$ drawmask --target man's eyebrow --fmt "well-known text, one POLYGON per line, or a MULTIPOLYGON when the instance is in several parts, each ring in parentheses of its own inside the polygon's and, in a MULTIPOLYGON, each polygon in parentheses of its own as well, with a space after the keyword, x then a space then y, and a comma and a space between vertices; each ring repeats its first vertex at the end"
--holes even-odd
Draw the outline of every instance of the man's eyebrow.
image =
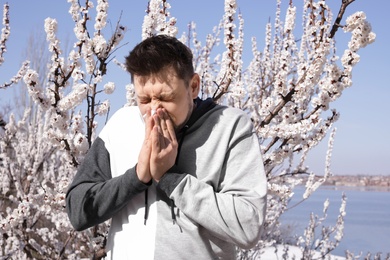
MULTIPOLYGON (((160 93, 155 96, 156 98, 165 99, 170 99, 175 97, 176 93, 177 92, 174 91, 170 92, 164 92, 160 93)), ((137 98, 143 100, 147 100, 151 98, 147 95, 143 94, 137 94, 137 98)))
POLYGON ((163 98, 173 98, 175 96, 175 92, 173 91, 171 92, 164 92, 160 93, 160 96, 163 98))
POLYGON ((149 97, 145 95, 137 95, 137 98, 142 99, 148 99, 149 97))

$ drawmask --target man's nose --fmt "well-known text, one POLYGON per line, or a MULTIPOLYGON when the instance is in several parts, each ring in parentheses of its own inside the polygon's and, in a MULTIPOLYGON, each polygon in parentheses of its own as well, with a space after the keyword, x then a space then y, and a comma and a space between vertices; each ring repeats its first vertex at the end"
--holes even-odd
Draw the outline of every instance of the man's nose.
POLYGON ((160 100, 154 99, 151 101, 151 109, 153 110, 157 110, 158 108, 162 108, 162 105, 160 100))

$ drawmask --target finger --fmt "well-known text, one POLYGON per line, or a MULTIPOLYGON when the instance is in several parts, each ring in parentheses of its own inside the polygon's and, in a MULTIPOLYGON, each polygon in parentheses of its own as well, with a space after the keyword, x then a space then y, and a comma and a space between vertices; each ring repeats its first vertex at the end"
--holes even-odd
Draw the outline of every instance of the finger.
POLYGON ((168 117, 167 117, 165 112, 161 110, 159 114, 160 120, 160 125, 162 132, 163 136, 169 140, 171 140, 171 138, 168 127, 167 122, 168 117))
POLYGON ((168 135, 167 136, 168 139, 174 142, 177 142, 176 138, 176 134, 175 129, 173 123, 171 119, 165 110, 163 110, 164 114, 164 121, 167 131, 168 135))
POLYGON ((162 135, 160 133, 159 126, 155 125, 152 130, 152 135, 151 133, 152 141, 152 153, 156 156, 159 152, 160 154, 161 148, 161 137, 162 135))
POLYGON ((146 124, 145 129, 145 133, 143 149, 146 149, 145 152, 150 154, 152 147, 152 143, 151 145, 152 139, 151 135, 153 128, 153 124, 154 124, 152 119, 150 118, 149 118, 146 124))
POLYGON ((175 139, 175 137, 172 137, 167 125, 168 121, 170 121, 169 117, 164 109, 159 109, 158 112, 161 134, 160 138, 160 142, 161 148, 167 148, 175 139))
POLYGON ((153 115, 152 116, 154 123, 155 126, 160 126, 160 116, 159 118, 158 113, 156 113, 153 115))
POLYGON ((145 137, 148 138, 150 138, 150 135, 152 130, 154 126, 154 122, 153 118, 150 117, 150 119, 149 117, 146 123, 145 137))
POLYGON ((145 139, 148 139, 150 136, 150 134, 154 125, 154 121, 151 115, 151 110, 149 109, 147 109, 145 116, 144 114, 145 128, 145 139))

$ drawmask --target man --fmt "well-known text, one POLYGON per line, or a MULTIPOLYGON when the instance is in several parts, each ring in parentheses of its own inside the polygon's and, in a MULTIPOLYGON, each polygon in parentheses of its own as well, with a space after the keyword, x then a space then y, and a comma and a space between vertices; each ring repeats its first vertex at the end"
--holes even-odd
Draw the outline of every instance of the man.
POLYGON ((76 230, 82 230, 112 218, 107 247, 108 259, 235 259, 235 247, 250 248, 257 244, 265 216, 266 198, 266 180, 257 137, 252 127, 251 121, 242 110, 217 105, 210 99, 202 101, 198 98, 200 83, 199 75, 194 73, 191 51, 175 38, 166 36, 153 36, 138 44, 126 59, 126 66, 131 75, 137 97, 138 107, 124 107, 114 114, 93 144, 67 192, 67 208, 70 219, 76 230))

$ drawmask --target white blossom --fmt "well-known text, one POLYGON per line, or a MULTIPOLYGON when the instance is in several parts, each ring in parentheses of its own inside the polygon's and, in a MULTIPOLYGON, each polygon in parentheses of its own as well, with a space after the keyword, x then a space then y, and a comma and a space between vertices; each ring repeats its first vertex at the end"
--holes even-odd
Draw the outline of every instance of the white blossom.
POLYGON ((127 85, 126 86, 126 99, 127 101, 126 106, 136 106, 137 104, 137 100, 135 91, 134 86, 133 84, 129 84, 127 85))
POLYGON ((105 115, 108 113, 110 107, 110 103, 109 100, 105 100, 105 101, 101 103, 98 107, 97 112, 100 116, 105 115))
POLYGON ((2 21, 3 27, 1 31, 0 42, 0 66, 4 61, 3 55, 6 51, 6 42, 8 39, 10 34, 9 17, 9 6, 8 4, 4 4, 3 11, 3 17, 2 21))
POLYGON ((88 151, 89 147, 87 139, 82 133, 78 133, 74 138, 74 145, 77 150, 81 153, 86 153, 88 151))
MULTIPOLYGON (((5 86, 10 86, 10 85, 18 83, 25 75, 29 69, 30 67, 30 62, 28 61, 24 61, 21 67, 18 72, 15 76, 11 78, 10 83, 6 83, 5 86)), ((5 87, 0 85, 0 89, 3 88, 5 87)))
POLYGON ((105 84, 104 87, 104 92, 107 94, 112 94, 114 92, 115 88, 115 83, 113 82, 109 82, 105 84))
POLYGON ((58 105, 59 108, 64 111, 71 109, 77 106, 82 103, 82 102, 87 95, 90 88, 87 84, 80 84, 76 83, 78 84, 73 85, 73 90, 66 96, 61 99, 58 105))
POLYGON ((172 17, 170 19, 170 14, 168 10, 171 8, 170 4, 165 1, 159 0, 150 0, 148 6, 147 15, 145 15, 142 27, 142 39, 145 39, 153 35, 166 34, 164 35, 176 36, 178 31, 176 25, 176 18, 172 17))
POLYGON ((290 32, 292 32, 294 30, 296 17, 296 7, 294 6, 289 6, 287 10, 285 22, 284 31, 285 33, 290 32))
POLYGON ((79 0, 69 0, 67 1, 71 3, 70 9, 69 7, 69 12, 71 15, 74 21, 78 21, 79 17, 80 7, 78 1, 79 0))
POLYGON ((49 17, 45 19, 45 24, 44 28, 47 36, 46 37, 48 41, 50 41, 56 38, 55 33, 56 35, 57 29, 57 23, 56 19, 54 19, 49 17))
POLYGON ((95 18, 95 24, 94 26, 95 30, 101 30, 106 26, 107 20, 107 11, 109 6, 108 1, 104 0, 98 0, 98 5, 97 3, 96 10, 97 14, 95 18))
POLYGON ((98 35, 95 35, 92 41, 93 49, 96 54, 98 54, 98 57, 103 57, 106 55, 107 45, 106 39, 100 34, 96 34, 98 35))

